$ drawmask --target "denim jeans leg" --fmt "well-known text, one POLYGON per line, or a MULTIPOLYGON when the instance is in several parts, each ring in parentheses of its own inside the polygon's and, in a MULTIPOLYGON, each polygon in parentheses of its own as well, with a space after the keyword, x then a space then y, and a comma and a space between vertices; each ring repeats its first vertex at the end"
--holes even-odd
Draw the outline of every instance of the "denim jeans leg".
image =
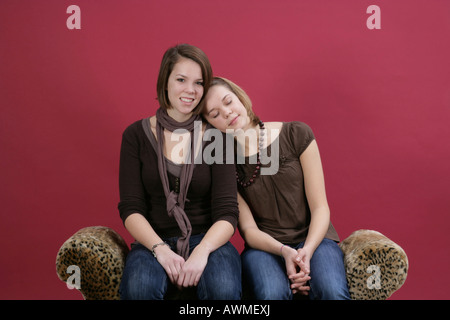
MULTIPOLYGON (((309 293, 310 299, 329 300, 346 300, 350 299, 347 282, 343 256, 343 254, 337 243, 329 239, 324 239, 315 251, 310 262, 310 274, 311 278, 310 283, 310 291, 309 293)), ((304 243, 302 243, 297 247, 303 247, 304 243)))
POLYGON ((241 278, 241 263, 239 253, 231 243, 227 241, 227 243, 214 251, 209 255, 207 264, 200 279, 197 289, 197 295, 200 300, 240 300, 242 291, 241 278))
POLYGON ((162 300, 167 290, 168 283, 169 281, 165 271, 150 251, 144 246, 140 244, 134 244, 127 257, 120 286, 120 295, 122 300, 162 300))
POLYGON ((250 298, 260 300, 291 300, 293 297, 290 287, 290 283, 286 273, 286 269, 284 261, 281 257, 259 250, 253 249, 246 249, 241 255, 244 282, 244 286, 247 286, 251 294, 250 298))

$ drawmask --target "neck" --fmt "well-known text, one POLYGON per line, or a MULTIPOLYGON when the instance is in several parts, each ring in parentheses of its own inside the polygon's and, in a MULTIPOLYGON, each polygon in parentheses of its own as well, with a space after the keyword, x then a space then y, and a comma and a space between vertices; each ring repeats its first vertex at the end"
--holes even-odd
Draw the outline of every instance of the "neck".
POLYGON ((174 108, 172 108, 167 110, 167 114, 173 119, 178 122, 184 122, 191 118, 193 115, 193 113, 191 112, 187 114, 184 114, 179 112, 174 108))
POLYGON ((254 154, 258 152, 258 147, 260 139, 260 128, 259 124, 255 125, 251 122, 249 122, 248 125, 242 128, 235 131, 234 136, 237 143, 245 154, 247 156, 254 154))
POLYGON ((193 131, 197 119, 201 121, 200 115, 196 115, 190 114, 190 116, 186 115, 183 117, 180 116, 180 113, 176 112, 171 115, 167 112, 172 110, 166 110, 159 108, 156 113, 157 121, 157 126, 172 132, 178 129, 185 129, 191 132, 193 131), (185 121, 182 120, 185 119, 185 121))

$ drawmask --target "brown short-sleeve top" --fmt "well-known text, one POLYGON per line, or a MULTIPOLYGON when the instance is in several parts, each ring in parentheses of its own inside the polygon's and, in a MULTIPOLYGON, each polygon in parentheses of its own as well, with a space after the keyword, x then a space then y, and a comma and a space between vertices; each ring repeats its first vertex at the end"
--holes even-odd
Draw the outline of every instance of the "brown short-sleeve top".
MULTIPOLYGON (((299 157, 315 138, 311 128, 304 123, 295 121, 293 122, 284 122, 279 134, 277 143, 273 142, 267 148, 267 155, 271 158, 272 152, 276 152, 273 148, 279 147, 278 156, 279 165, 277 173, 270 175, 259 175, 249 187, 245 188, 239 186, 239 192, 246 201, 251 210, 258 227, 282 243, 296 245, 305 240, 308 233, 311 215, 304 188, 304 177, 299 157)), ((244 164, 237 164, 237 173, 241 180, 247 181, 252 177, 256 164, 247 157, 244 164)), ((325 237, 338 242, 339 237, 331 222, 325 237)), ((270 163, 261 165, 264 167, 271 167, 270 163)))

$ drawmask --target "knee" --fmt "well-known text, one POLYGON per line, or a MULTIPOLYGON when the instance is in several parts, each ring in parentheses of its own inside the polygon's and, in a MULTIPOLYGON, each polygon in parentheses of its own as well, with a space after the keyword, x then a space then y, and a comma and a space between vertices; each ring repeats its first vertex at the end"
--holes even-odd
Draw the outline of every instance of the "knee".
POLYGON ((141 250, 137 250, 131 254, 130 254, 126 262, 119 289, 121 299, 126 300, 159 300, 163 299, 167 288, 167 277, 164 270, 159 264, 158 262, 152 261, 153 256, 149 257, 148 252, 141 250))
POLYGON ((166 290, 167 284, 160 281, 155 281, 150 277, 134 272, 130 275, 124 273, 120 286, 119 294, 122 300, 163 300, 166 290))
POLYGON ((311 277, 310 284, 311 290, 310 295, 311 299, 330 300, 335 300, 350 299, 347 283, 345 270, 342 252, 337 244, 333 241, 328 239, 324 239, 315 252, 311 260, 311 277))
POLYGON ((242 293, 241 285, 242 284, 238 283, 231 282, 224 285, 218 286, 214 288, 207 288, 209 289, 203 292, 207 294, 201 295, 199 291, 199 299, 204 300, 240 300, 242 293))
POLYGON ((246 298, 260 300, 290 300, 294 297, 290 288, 290 283, 287 277, 284 273, 268 272, 270 273, 264 272, 269 270, 261 270, 261 268, 252 268, 252 271, 248 270, 243 277, 243 285, 246 298))
POLYGON ((292 292, 289 287, 289 285, 285 285, 279 286, 272 284, 272 285, 259 288, 255 289, 254 295, 256 300, 291 300, 292 298, 292 292))
POLYGON ((339 289, 337 290, 329 290, 327 289, 322 291, 322 297, 319 299, 324 300, 350 300, 350 296, 349 295, 348 290, 339 289))
POLYGON ((206 267, 200 279, 197 289, 198 298, 202 300, 238 300, 241 298, 242 290, 241 266, 239 253, 236 250, 231 244, 226 244, 211 254, 206 267))
POLYGON ((228 277, 225 277, 219 273, 218 277, 211 277, 207 275, 205 277, 203 274, 197 287, 197 293, 198 299, 203 300, 240 300, 242 293, 241 277, 236 274, 228 277))
POLYGON ((290 287, 290 283, 287 277, 285 267, 282 259, 266 252, 258 250, 248 250, 241 255, 242 259, 243 273, 245 292, 250 298, 260 300, 291 300, 293 296, 290 287))
POLYGON ((349 300, 350 298, 348 288, 346 283, 338 284, 328 283, 323 285, 319 286, 311 284, 311 289, 310 298, 318 300, 349 300))

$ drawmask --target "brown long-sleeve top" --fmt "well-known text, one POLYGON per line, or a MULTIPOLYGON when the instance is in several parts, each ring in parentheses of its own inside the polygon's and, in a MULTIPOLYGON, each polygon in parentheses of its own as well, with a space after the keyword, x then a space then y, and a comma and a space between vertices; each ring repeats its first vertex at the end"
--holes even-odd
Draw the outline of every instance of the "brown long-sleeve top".
MULTIPOLYGON (((146 125, 150 122, 148 118, 134 122, 123 132, 120 157, 119 180, 120 201, 118 207, 121 219, 125 222, 126 218, 133 213, 138 213, 144 216, 161 238, 182 236, 175 219, 169 217, 166 208, 166 201, 158 169, 157 155, 155 146, 156 138, 146 125)), ((238 218, 237 191, 235 165, 225 163, 225 153, 223 153, 223 163, 205 161, 203 156, 201 164, 195 164, 193 175, 187 194, 187 201, 185 205, 185 211, 191 223, 193 235, 206 232, 213 223, 220 220, 228 221, 236 229, 238 218)), ((169 183, 171 190, 176 190, 179 181, 177 176, 180 166, 166 159, 167 163, 169 183)), ((203 141, 202 151, 213 142, 211 141, 203 141)))

